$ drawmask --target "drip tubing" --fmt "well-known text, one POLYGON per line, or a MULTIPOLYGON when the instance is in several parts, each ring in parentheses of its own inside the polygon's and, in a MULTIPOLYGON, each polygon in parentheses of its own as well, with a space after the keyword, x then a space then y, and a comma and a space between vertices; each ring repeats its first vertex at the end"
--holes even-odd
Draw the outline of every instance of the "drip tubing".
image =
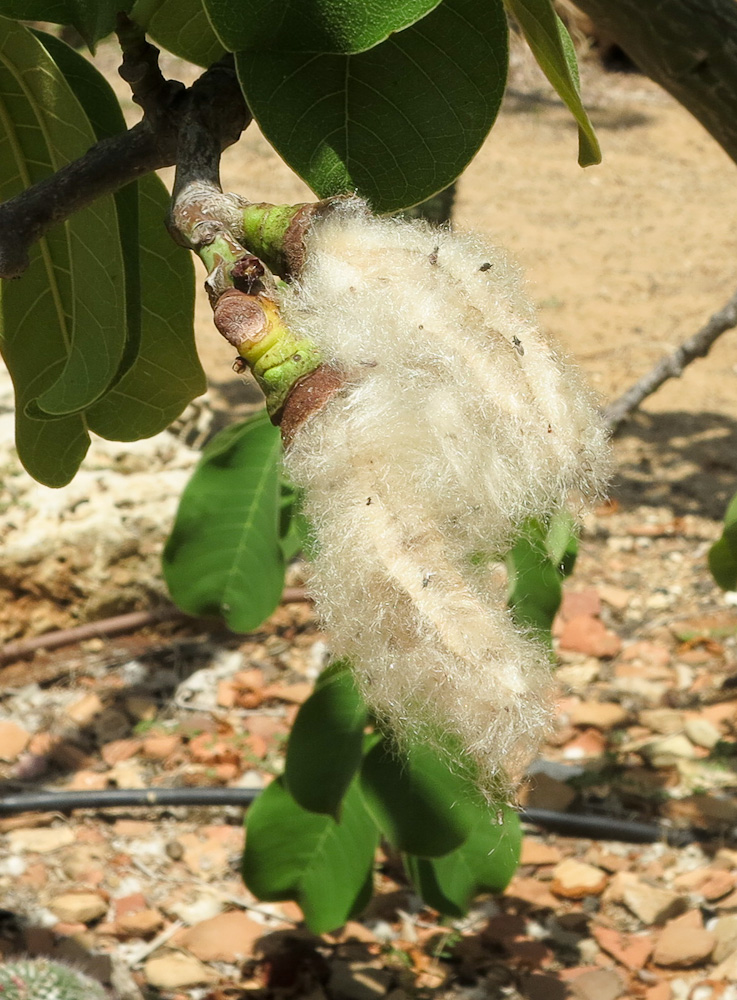
MULTIPOLYGON (((44 790, 37 792, 11 794, 0 798, 0 817, 29 812, 68 812, 80 809, 102 809, 126 807, 164 808, 177 806, 196 807, 248 806, 258 795, 261 789, 251 788, 186 788, 131 789, 112 789, 97 791, 75 791, 71 792, 44 790)), ((673 828, 659 824, 591 814, 571 813, 532 808, 520 810, 520 819, 524 823, 565 836, 635 843, 663 842, 679 847, 715 836, 713 832, 694 828, 673 828)))

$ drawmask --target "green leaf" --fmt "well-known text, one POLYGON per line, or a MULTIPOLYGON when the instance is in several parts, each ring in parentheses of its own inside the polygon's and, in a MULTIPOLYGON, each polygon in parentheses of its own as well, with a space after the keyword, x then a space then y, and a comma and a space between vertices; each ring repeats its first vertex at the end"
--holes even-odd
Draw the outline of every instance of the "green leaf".
POLYGON ((225 50, 212 28, 201 0, 137 0, 131 11, 131 18, 146 30, 149 35, 157 44, 180 57, 201 66, 209 66, 224 55, 225 50))
MULTIPOLYGON (((55 227, 30 250, 31 265, 21 280, 3 283, 0 302, 0 345, 14 384, 16 396, 16 443, 21 460, 32 476, 49 486, 62 486, 72 478, 90 443, 83 415, 51 420, 39 408, 36 400, 79 408, 102 393, 115 376, 125 343, 125 315, 122 252, 117 234, 115 201, 109 196, 74 215, 67 223, 55 227)), ((6 200, 86 152, 95 138, 85 113, 45 48, 26 27, 0 18, 0 200, 6 200)))
POLYGON ((277 606, 283 589, 284 569, 278 534, 280 433, 262 412, 242 423, 225 429, 209 443, 182 496, 172 532, 166 544, 163 559, 164 575, 174 602, 189 614, 204 616, 222 616, 233 631, 248 632, 259 626, 277 606))
POLYGON ((281 496, 280 505, 280 542, 285 562, 289 562, 302 551, 304 544, 304 534, 306 530, 306 522, 300 510, 301 502, 300 491, 283 477, 280 483, 281 496))
POLYGON ((429 857, 440 856, 458 847, 468 835, 472 819, 472 804, 479 795, 472 782, 458 772, 452 770, 436 751, 427 746, 416 744, 399 754, 384 739, 376 743, 365 756, 361 772, 361 784, 367 805, 385 837, 397 849, 412 854, 429 857))
MULTIPOLYGON (((193 398, 203 392, 207 384, 196 353, 193 322, 194 298, 194 268, 191 255, 172 241, 164 226, 170 198, 165 186, 152 174, 119 190, 114 196, 125 268, 127 347, 111 390, 87 412, 90 429, 111 440, 133 440, 153 435, 167 427, 193 398)), ((36 33, 55 61, 83 107, 99 141, 126 130, 125 119, 113 89, 90 62, 61 41, 43 32, 36 33)))
POLYGON ((518 817, 515 810, 503 806, 498 817, 491 809, 479 806, 469 835, 460 847, 442 857, 429 859, 412 857, 405 857, 405 863, 412 882, 424 901, 443 914, 454 917, 464 916, 475 896, 483 892, 499 893, 505 890, 519 863, 521 844, 521 831, 518 817))
POLYGON ((112 32, 115 26, 115 16, 118 11, 127 12, 132 5, 133 0, 0 0, 0 15, 10 18, 25 20, 37 20, 74 26, 81 34, 89 46, 93 48, 95 43, 112 32))
POLYGON ((90 428, 105 438, 126 441, 152 436, 169 426, 191 400, 206 390, 206 380, 197 355, 194 333, 194 312, 195 278, 192 256, 173 242, 164 225, 170 199, 168 191, 155 175, 139 179, 139 258, 141 289, 141 336, 138 354, 133 365, 109 393, 88 411, 90 428))
POLYGON ((529 626, 549 635, 553 620, 561 602, 561 574, 558 568, 558 562, 553 562, 547 547, 547 526, 536 520, 529 520, 524 531, 506 557, 506 561, 509 577, 509 603, 518 624, 529 626))
POLYGON ((710 570, 718 586, 725 590, 729 591, 737 589, 737 551, 722 537, 709 549, 708 560, 710 570))
MULTIPOLYGON (((127 126, 118 100, 112 88, 91 62, 61 40, 45 32, 34 31, 35 36, 39 39, 54 60, 83 108, 98 141, 125 131, 127 126)), ((140 348, 141 330, 140 248, 138 221, 138 186, 135 181, 113 194, 123 257, 125 281, 125 314, 127 326, 125 349, 111 386, 117 382, 133 364, 140 348)))
POLYGON ((126 130, 126 122, 118 100, 110 84, 91 62, 62 40, 47 32, 34 29, 33 33, 44 46, 59 68, 81 105, 95 134, 96 139, 100 140, 126 130))
POLYGON ((596 135, 581 100, 576 54, 572 41, 563 23, 557 15, 550 0, 504 0, 508 9, 517 21, 538 63, 552 85, 571 112, 578 126, 579 151, 578 162, 583 167, 601 162, 601 152, 596 135))
MULTIPOLYGON (((42 270, 47 287, 40 301, 29 299, 26 277, 6 285, 2 293, 6 336, 21 338, 41 369, 35 391, 23 402, 30 416, 42 419, 80 412, 102 395, 115 377, 126 344, 124 270, 114 199, 105 195, 52 231, 64 234, 65 240, 42 241, 33 263, 42 270), (47 354, 40 354, 34 339, 42 314, 54 342, 47 354), (57 253, 49 254, 52 244, 57 253)), ((14 194, 86 152, 96 139, 87 117, 56 64, 32 32, 4 18, 0 23, 0 159, 3 165, 2 196, 14 194)))
POLYGON ((203 0, 211 22, 222 43, 229 51, 269 49, 273 51, 349 54, 367 50, 418 21, 437 6, 441 0, 203 0))
POLYGON ((367 721, 366 706, 357 688, 349 665, 344 660, 322 674, 312 695, 304 702, 295 719, 288 743, 284 780, 290 793, 302 808, 339 818, 342 799, 361 763, 363 743, 363 731, 367 721))
POLYGON ((426 17, 366 52, 354 55, 311 54, 264 50, 236 54, 236 64, 246 99, 263 132, 282 157, 321 197, 358 190, 377 212, 393 212, 426 199, 452 182, 475 155, 496 118, 507 75, 507 26, 501 0, 481 4, 474 0, 445 0, 426 17))
POLYGON ((724 590, 737 590, 737 494, 731 501, 726 512, 723 533, 719 540, 710 548, 708 558, 710 570, 717 584, 724 590))
POLYGON ((724 537, 733 548, 737 551, 737 493, 732 499, 725 514, 724 529, 724 537))
POLYGON ((572 573, 578 554, 578 534, 575 520, 569 512, 564 511, 555 514, 551 517, 546 539, 546 547, 553 565, 556 566, 562 578, 566 578, 572 573))
POLYGON ((248 889, 263 901, 295 900, 302 908, 308 928, 315 933, 328 932, 341 925, 364 905, 370 892, 374 854, 378 843, 378 831, 364 805, 357 783, 353 783, 344 798, 340 821, 301 808, 288 793, 282 779, 277 779, 265 789, 248 810, 246 845, 243 861, 243 877, 248 889))

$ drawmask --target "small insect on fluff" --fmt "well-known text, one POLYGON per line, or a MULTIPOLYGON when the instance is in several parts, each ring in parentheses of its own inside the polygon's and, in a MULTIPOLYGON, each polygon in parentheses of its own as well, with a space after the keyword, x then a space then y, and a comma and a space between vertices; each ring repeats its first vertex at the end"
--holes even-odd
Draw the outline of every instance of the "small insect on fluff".
POLYGON ((499 563, 526 519, 554 514, 573 496, 590 499, 601 492, 608 470, 606 432, 580 376, 543 337, 522 291, 520 277, 504 252, 477 236, 440 230, 423 223, 375 218, 355 199, 314 222, 306 240, 306 262, 297 282, 280 292, 283 317, 292 330, 315 341, 327 363, 344 373, 344 387, 298 429, 284 456, 288 476, 304 490, 304 510, 316 536, 311 585, 319 614, 330 631, 334 655, 350 659, 369 707, 401 743, 418 738, 459 747, 476 765, 482 787, 506 787, 536 749, 551 719, 550 666, 547 652, 533 636, 516 626, 507 607, 507 583, 499 563))

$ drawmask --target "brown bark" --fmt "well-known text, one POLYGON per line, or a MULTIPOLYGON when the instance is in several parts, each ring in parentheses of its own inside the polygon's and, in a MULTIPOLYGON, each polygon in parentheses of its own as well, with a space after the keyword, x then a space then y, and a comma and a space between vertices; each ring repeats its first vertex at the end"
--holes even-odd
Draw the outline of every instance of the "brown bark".
POLYGON ((574 0, 577 7, 591 18, 597 28, 613 38, 641 69, 689 110, 725 150, 733 160, 737 161, 737 4, 732 0, 574 0))

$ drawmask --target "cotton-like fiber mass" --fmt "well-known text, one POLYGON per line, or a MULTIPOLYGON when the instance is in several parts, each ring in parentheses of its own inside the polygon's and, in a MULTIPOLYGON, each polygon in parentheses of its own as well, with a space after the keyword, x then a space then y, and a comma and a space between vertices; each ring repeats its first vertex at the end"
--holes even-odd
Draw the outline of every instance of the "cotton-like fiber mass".
POLYGON ((522 290, 519 274, 504 252, 475 235, 453 233, 421 223, 372 218, 359 201, 351 201, 314 223, 307 237, 307 259, 298 281, 281 293, 283 317, 292 330, 315 341, 327 362, 345 373, 345 386, 300 427, 286 453, 287 474, 305 491, 305 512, 317 538, 311 586, 336 656, 349 656, 370 707, 402 740, 452 738, 478 765, 483 786, 496 787, 518 772, 537 747, 550 718, 549 659, 541 645, 514 625, 506 604, 506 579, 498 563, 527 517, 549 516, 574 496, 576 505, 599 494, 608 475, 606 433, 579 375, 544 338, 522 290))

